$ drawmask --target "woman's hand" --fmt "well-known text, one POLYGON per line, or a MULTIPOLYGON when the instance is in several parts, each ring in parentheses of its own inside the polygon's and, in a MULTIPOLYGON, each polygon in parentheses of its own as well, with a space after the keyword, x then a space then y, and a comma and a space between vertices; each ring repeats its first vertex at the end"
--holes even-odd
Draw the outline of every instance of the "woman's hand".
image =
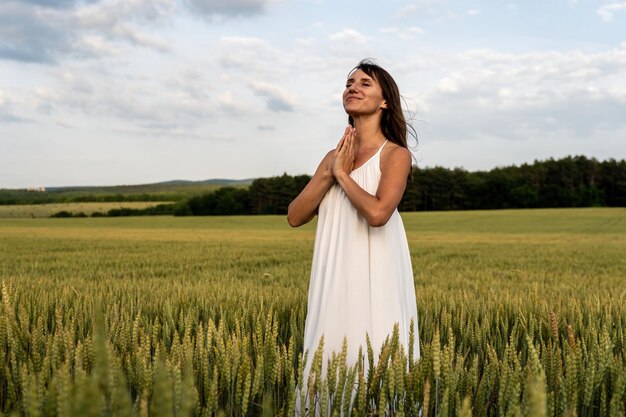
POLYGON ((348 174, 354 169, 355 153, 355 147, 356 129, 351 126, 348 126, 345 131, 343 136, 336 148, 334 159, 332 163, 332 173, 335 178, 344 173, 348 174))
POLYGON ((363 189, 353 178, 345 174, 335 175, 335 179, 359 214, 364 217, 371 227, 379 227, 385 225, 396 209, 406 188, 407 178, 411 168, 411 155, 409 150, 393 143, 388 143, 381 153, 380 166, 381 176, 375 196, 363 189))
POLYGON ((335 183, 335 178, 333 175, 333 165, 337 151, 334 149, 329 151, 320 163, 315 173, 309 182, 295 199, 289 205, 287 219, 289 223, 293 228, 308 223, 316 214, 320 203, 327 192, 335 183))

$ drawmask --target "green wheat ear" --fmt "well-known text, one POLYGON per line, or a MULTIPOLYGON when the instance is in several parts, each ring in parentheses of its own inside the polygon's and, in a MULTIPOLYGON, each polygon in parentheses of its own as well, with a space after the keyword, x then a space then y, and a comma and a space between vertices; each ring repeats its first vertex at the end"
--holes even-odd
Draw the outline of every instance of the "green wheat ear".
MULTIPOLYGON (((358 365, 352 366, 341 355, 351 347, 349 339, 330 362, 328 375, 321 375, 322 355, 318 351, 302 352, 306 306, 306 287, 311 238, 289 240, 290 256, 279 255, 286 246, 275 235, 279 230, 228 232, 235 240, 227 244, 211 230, 154 229, 155 218, 128 221, 143 226, 137 229, 60 228, 0 221, 0 415, 50 416, 71 415, 160 416, 294 415, 296 403, 309 396, 303 371, 311 355, 311 412, 324 401, 338 415, 347 408, 352 388, 355 398, 351 415, 368 416, 388 414, 425 417, 437 415, 511 416, 544 415, 559 417, 624 414, 626 383, 626 298, 623 287, 622 234, 604 232, 594 218, 604 218, 611 230, 621 230, 619 217, 594 210, 571 211, 595 231, 589 234, 572 223, 565 239, 553 226, 570 211, 462 213, 445 213, 462 220, 454 228, 489 217, 490 226, 497 217, 536 216, 550 218, 551 230, 535 233, 531 222, 506 226, 524 231, 496 230, 419 234, 415 225, 412 239, 421 249, 414 254, 419 317, 396 342, 394 330, 381 348, 377 364, 369 334, 359 350, 358 365), (421 358, 411 357, 414 341, 423 347, 421 358), (266 269, 276 280, 257 280, 266 269)), ((407 213, 418 226, 426 218, 407 213)), ((219 231, 215 219, 199 219, 219 231)))

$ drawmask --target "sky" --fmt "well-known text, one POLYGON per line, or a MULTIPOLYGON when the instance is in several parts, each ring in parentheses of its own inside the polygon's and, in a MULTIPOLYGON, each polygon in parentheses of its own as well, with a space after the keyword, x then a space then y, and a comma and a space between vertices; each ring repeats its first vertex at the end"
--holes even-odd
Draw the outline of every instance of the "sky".
POLYGON ((626 158, 626 1, 527 0, 523 2, 420 0, 84 0, 0 0, 0 188, 52 186, 141 184, 172 180, 239 179, 313 173, 326 152, 336 146, 348 121, 340 100, 348 73, 362 58, 372 58, 392 74, 404 98, 406 114, 419 137, 408 143, 419 167, 459 167, 472 171, 581 154, 601 160, 626 158))

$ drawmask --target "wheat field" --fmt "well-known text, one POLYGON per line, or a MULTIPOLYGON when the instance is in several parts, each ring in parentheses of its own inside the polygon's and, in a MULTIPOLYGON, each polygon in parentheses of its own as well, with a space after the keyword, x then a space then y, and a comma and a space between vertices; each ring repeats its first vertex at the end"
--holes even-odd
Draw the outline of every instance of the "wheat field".
MULTIPOLYGON (((521 210, 459 212, 403 213, 413 262, 419 319, 420 359, 406 357, 393 333, 368 371, 346 365, 344 352, 337 352, 327 375, 320 375, 322 352, 307 352, 315 361, 308 390, 301 392, 303 360, 302 343, 315 223, 291 230, 284 217, 273 216, 28 219, 0 219, 0 414, 14 416, 293 416, 297 397, 307 396, 330 415, 465 416, 624 416, 626 404, 626 209, 583 209, 521 210), (346 398, 356 391, 352 409, 346 398)), ((363 347, 364 360, 372 361, 372 348, 363 347)))
POLYGON ((109 210, 123 208, 141 209, 167 203, 159 201, 153 202, 131 202, 83 202, 79 203, 75 202, 61 203, 32 204, 12 205, 0 205, 0 218, 42 218, 49 217, 61 211, 66 211, 75 215, 81 213, 87 216, 97 213, 106 214, 109 210))

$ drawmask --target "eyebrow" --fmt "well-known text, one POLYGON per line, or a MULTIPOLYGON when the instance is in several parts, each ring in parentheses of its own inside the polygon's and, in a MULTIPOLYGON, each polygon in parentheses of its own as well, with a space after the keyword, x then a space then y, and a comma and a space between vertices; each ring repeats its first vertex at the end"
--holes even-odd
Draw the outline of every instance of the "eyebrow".
MULTIPOLYGON (((374 79, 368 76, 369 77, 361 77, 359 80, 371 81, 375 80, 374 79)), ((349 77, 346 82, 348 82, 352 81, 352 82, 356 81, 354 77, 349 77)))

